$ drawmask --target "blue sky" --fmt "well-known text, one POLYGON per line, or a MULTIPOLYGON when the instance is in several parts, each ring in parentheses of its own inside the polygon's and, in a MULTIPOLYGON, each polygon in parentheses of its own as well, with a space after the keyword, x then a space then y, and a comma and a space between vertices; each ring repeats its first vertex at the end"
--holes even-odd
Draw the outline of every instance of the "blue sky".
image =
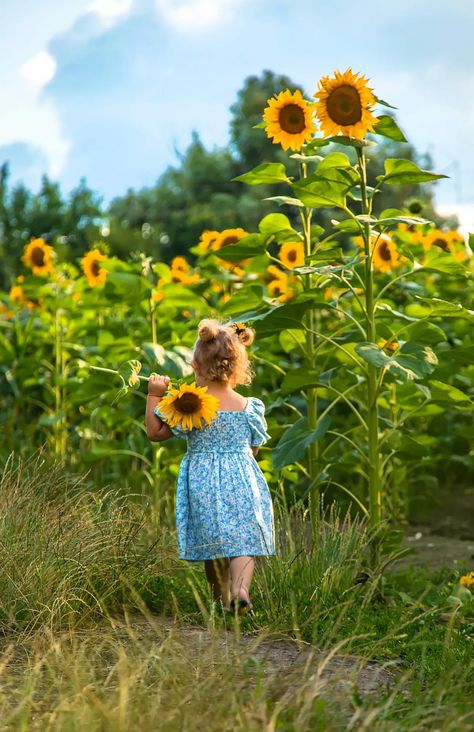
POLYGON ((418 150, 432 153, 436 170, 452 176, 437 185, 436 196, 441 212, 457 212, 465 229, 474 230, 474 147, 471 142, 474 116, 474 53, 471 40, 474 10, 472 0, 459 0, 449 4, 442 0, 368 0, 364 3, 305 0, 66 0, 18 0, 14 3, 2 0, 2 62, 0 66, 0 160, 9 159, 13 178, 36 188, 43 171, 60 181, 67 192, 83 177, 107 199, 128 189, 153 184, 167 165, 177 162, 176 149, 183 151, 189 143, 192 129, 196 129, 207 146, 224 145, 228 141, 229 109, 246 76, 268 69, 286 74, 312 94, 320 77, 350 67, 367 75, 377 95, 398 107, 398 122, 418 150))

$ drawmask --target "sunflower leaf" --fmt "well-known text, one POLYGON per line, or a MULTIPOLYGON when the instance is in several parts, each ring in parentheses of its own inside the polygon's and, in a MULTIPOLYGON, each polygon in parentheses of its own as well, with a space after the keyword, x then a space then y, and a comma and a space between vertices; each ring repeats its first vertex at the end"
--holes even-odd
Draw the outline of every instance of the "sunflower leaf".
POLYGON ((280 205, 293 205, 299 207, 304 207, 304 204, 299 199, 291 197, 285 196, 276 196, 272 197, 268 197, 262 200, 273 201, 280 205))
POLYGON ((347 192, 355 183, 358 176, 352 169, 330 168, 325 175, 316 174, 293 184, 292 187, 297 196, 306 206, 314 208, 334 207, 345 208, 345 199, 347 192))
POLYGON ((235 315, 241 313, 248 307, 256 308, 261 305, 263 296, 263 290, 261 285, 257 284, 253 284, 249 286, 245 286, 240 289, 220 308, 220 312, 224 315, 235 315))
POLYGON ((259 223, 259 230, 264 237, 268 237, 274 234, 284 231, 288 231, 293 233, 297 238, 299 236, 292 226, 287 216, 279 213, 272 213, 265 216, 259 223))
POLYGON ((384 368, 389 372, 406 380, 412 380, 416 378, 422 378, 434 370, 438 362, 436 355, 430 347, 424 344, 408 342, 405 342, 396 356, 389 356, 378 346, 373 343, 368 342, 356 344, 355 350, 359 356, 369 363, 379 368, 384 368))
POLYGON ((378 121, 374 128, 374 133, 399 142, 408 142, 401 130, 392 116, 388 115, 382 115, 377 118, 378 121))
POLYGON ((422 267, 426 270, 431 270, 454 275, 466 275, 466 269, 464 265, 454 258, 452 254, 437 248, 433 248, 427 251, 422 267))
POLYGON ((429 384, 431 391, 433 400, 439 402, 448 402, 456 404, 456 406, 463 408, 464 407, 468 407, 472 405, 472 401, 468 395, 456 387, 436 380, 430 380, 429 384))
POLYGON ((285 166, 281 163, 263 163, 245 174, 238 176, 232 179, 233 181, 246 183, 251 185, 274 184, 284 182, 290 182, 286 174, 285 166))
POLYGON ((449 177, 443 174, 437 174, 421 169, 412 161, 404 159, 397 159, 389 158, 385 160, 385 175, 376 178, 390 185, 402 185, 417 184, 432 181, 439 179, 449 177))
POLYGON ((374 95, 375 99, 377 103, 388 108, 394 109, 398 109, 398 108, 379 98, 374 95))
POLYGON ((304 457, 308 446, 324 436, 330 425, 330 417, 326 416, 319 420, 317 427, 313 430, 309 429, 308 421, 306 417, 300 418, 284 432, 279 442, 272 452, 272 456, 273 468, 278 469, 298 461, 304 457))
POLYGON ((264 237, 258 234, 248 234, 248 235, 241 237, 236 244, 230 244, 214 252, 214 254, 225 261, 234 262, 238 262, 243 259, 257 256, 264 253, 265 249, 265 241, 264 237))
POLYGON ((360 140, 341 135, 331 137, 327 138, 328 141, 345 146, 352 147, 360 148, 372 146, 377 144, 369 140, 360 140))

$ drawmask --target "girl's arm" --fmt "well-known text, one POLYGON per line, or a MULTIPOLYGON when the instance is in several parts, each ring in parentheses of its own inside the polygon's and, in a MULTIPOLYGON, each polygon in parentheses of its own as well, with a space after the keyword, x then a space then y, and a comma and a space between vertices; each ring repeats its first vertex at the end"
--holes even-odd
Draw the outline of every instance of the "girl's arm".
POLYGON ((156 406, 161 400, 162 397, 166 392, 169 382, 169 377, 165 377, 156 375, 151 375, 148 384, 148 392, 146 406, 145 424, 148 438, 153 442, 157 442, 167 440, 173 436, 170 427, 159 418, 153 411, 156 406))
POLYGON ((258 446, 253 446, 251 447, 254 457, 258 454, 259 448, 258 446))

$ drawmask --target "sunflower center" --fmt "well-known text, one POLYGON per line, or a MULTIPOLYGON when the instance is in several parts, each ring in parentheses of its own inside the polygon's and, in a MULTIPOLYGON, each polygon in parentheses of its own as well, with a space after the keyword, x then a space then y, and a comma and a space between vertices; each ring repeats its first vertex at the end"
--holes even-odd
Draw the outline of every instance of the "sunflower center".
POLYGON ((32 261, 35 266, 40 267, 44 266, 45 262, 45 254, 43 249, 39 247, 34 247, 32 251, 31 256, 32 261))
POLYGON ((292 249, 294 250, 290 250, 287 255, 288 261, 293 262, 295 262, 297 258, 297 255, 296 250, 292 249))
POLYGON ((187 392, 175 400, 174 405, 177 410, 183 414, 193 414, 199 411, 201 407, 201 400, 199 396, 195 393, 187 392))
POLYGON ((355 87, 348 85, 341 85, 332 91, 327 100, 327 108, 330 118, 336 123, 340 125, 353 125, 359 122, 362 118, 362 109, 360 95, 355 87))
POLYGON ((391 256, 391 252, 389 248, 387 243, 382 241, 379 245, 378 248, 378 252, 377 252, 382 260, 390 262, 392 257, 391 256))
POLYGON ((296 134, 300 133, 304 130, 306 125, 304 111, 301 107, 295 104, 288 104, 281 109, 279 113, 279 123, 281 128, 286 132, 292 134, 296 134))
POLYGON ((91 263, 90 268, 93 276, 98 277, 100 272, 99 260, 93 260, 91 263))
POLYGON ((444 239, 440 238, 436 238, 432 243, 434 247, 435 246, 443 250, 444 251, 448 251, 449 249, 448 242, 444 239))

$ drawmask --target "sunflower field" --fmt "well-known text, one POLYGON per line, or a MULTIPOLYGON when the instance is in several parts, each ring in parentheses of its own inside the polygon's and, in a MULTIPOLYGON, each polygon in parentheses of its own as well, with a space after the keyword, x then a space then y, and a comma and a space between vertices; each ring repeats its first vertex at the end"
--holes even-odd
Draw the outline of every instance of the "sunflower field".
POLYGON ((178 382, 193 377, 189 363, 197 321, 207 315, 250 323, 258 332, 254 350, 255 390, 266 397, 273 444, 262 453, 261 466, 274 489, 284 490, 289 500, 308 500, 316 532, 321 494, 347 502, 377 522, 385 518, 396 522, 405 519, 410 496, 465 477, 469 461, 472 356, 469 266, 471 259, 470 245, 458 231, 438 229, 413 206, 378 211, 377 197, 385 187, 434 181, 444 177, 406 160, 385 159, 385 172, 372 187, 367 182, 366 159, 378 138, 405 139, 392 116, 374 113, 374 105, 389 106, 374 96, 364 77, 349 71, 321 79, 313 102, 287 90, 270 99, 263 113, 262 132, 298 163, 299 175, 289 178, 283 163, 262 163, 236 179, 235 186, 276 185, 288 195, 271 196, 276 212, 265 215, 254 232, 237 227, 221 231, 205 230, 189 249, 189 257, 176 256, 167 264, 143 255, 134 263, 108 254, 107 244, 100 241, 77 262, 59 262, 54 245, 35 237, 23 248, 22 271, 2 298, 1 360, 4 377, 4 453, 46 443, 56 456, 67 457, 76 468, 90 468, 91 482, 111 481, 125 472, 133 490, 148 485, 163 501, 171 501, 179 447, 172 449, 176 460, 163 460, 163 447, 147 444, 142 417, 145 394, 141 383, 157 368, 178 382), (330 227, 318 224, 321 213, 330 213, 330 227))
MULTIPOLYGON (((257 131, 282 150, 281 162, 263 160, 231 181, 236 191, 261 186, 268 211, 251 231, 237 219, 232 228, 203 230, 185 254, 174 254, 167 263, 139 250, 129 257, 112 254, 105 236, 74 262, 65 260, 53 239, 36 236, 27 241, 14 279, 0 297, 0 338, 2 457, 6 465, 12 452, 26 457, 39 448, 83 478, 87 488, 99 495, 105 486, 113 486, 120 496, 146 495, 152 499, 158 523, 172 535, 175 483, 182 454, 182 442, 149 443, 144 418, 148 377, 154 372, 168 375, 174 388, 195 381, 190 364, 198 322, 205 316, 254 327, 257 336, 251 350, 255 382, 241 392, 264 399, 271 442, 260 451, 258 459, 277 505, 303 512, 307 533, 316 546, 327 524, 326 509, 334 504, 368 527, 371 555, 365 573, 403 556, 401 537, 415 505, 434 503, 442 490, 467 490, 472 483, 472 378, 473 374, 472 237, 434 223, 425 213, 423 202, 409 198, 394 209, 381 206, 387 191, 442 181, 445 176, 404 158, 385 158, 383 172, 373 180, 368 176, 368 163, 381 141, 406 141, 387 103, 375 95, 365 77, 350 70, 322 78, 311 99, 299 90, 283 89, 267 101, 257 131)), ((306 590, 296 588, 287 601, 297 614, 286 620, 294 627, 321 628, 303 597, 306 590)), ((461 592, 450 602, 469 605, 474 587, 467 566, 461 592)), ((463 654, 472 649, 474 610, 467 610, 463 654)), ((362 580, 355 576, 330 580, 341 594, 362 580)), ((189 609, 193 601, 182 586, 173 590, 189 609)), ((318 574, 323 587, 335 557, 318 574)), ((340 596, 327 589, 328 606, 340 596)), ((349 614, 342 623, 341 632, 350 628, 349 614)), ((398 652, 387 642, 389 658, 398 652)), ((410 597, 402 587, 396 598, 410 597)), ((352 562, 349 548, 343 562, 352 562)), ((150 584, 141 594, 149 599, 150 584)))

